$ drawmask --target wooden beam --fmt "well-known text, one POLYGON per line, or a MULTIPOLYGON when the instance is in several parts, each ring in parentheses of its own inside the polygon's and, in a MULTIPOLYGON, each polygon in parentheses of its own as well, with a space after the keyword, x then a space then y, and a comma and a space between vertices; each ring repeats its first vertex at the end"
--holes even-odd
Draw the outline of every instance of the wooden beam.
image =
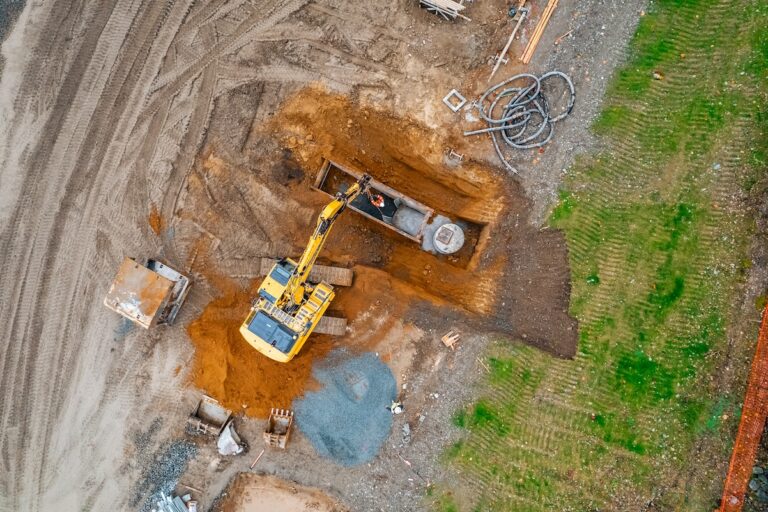
POLYGON ((541 17, 521 59, 523 63, 528 64, 531 60, 551 16, 559 0, 549 0, 549 1, 541 17))
POLYGON ((541 17, 521 58, 521 61, 525 64, 529 63, 538 45, 540 39, 559 0, 549 0, 548 4, 543 12, 541 17))

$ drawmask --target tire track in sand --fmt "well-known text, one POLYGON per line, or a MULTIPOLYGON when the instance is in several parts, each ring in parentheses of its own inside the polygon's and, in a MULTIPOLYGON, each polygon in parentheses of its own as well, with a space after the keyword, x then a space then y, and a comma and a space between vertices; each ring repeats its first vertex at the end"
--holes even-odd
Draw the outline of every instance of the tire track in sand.
MULTIPOLYGON (((82 194, 97 190, 107 148, 121 133, 110 130, 129 108, 129 99, 138 100, 131 92, 142 77, 148 85, 152 77, 143 72, 150 47, 169 11, 163 4, 150 2, 145 13, 140 11, 141 5, 120 4, 110 12, 100 11, 107 19, 104 28, 82 46, 64 83, 72 86, 65 88, 42 142, 29 161, 31 171, 22 188, 22 198, 10 228, 3 233, 2 255, 5 266, 0 278, 2 303, 12 305, 9 319, 3 322, 2 333, 10 342, 3 354, 3 396, 0 403, 3 432, 14 430, 15 434, 7 437, 2 446, 2 459, 6 468, 3 487, 7 490, 15 510, 39 510, 43 495, 56 473, 56 468, 46 468, 47 449, 55 432, 63 426, 54 423, 64 403, 73 399, 66 395, 69 374, 77 364, 81 345, 74 341, 91 304, 76 306, 93 239, 78 233, 93 231, 93 225, 87 225, 98 197, 85 198, 82 194)), ((158 68, 162 54, 154 59, 158 68)))

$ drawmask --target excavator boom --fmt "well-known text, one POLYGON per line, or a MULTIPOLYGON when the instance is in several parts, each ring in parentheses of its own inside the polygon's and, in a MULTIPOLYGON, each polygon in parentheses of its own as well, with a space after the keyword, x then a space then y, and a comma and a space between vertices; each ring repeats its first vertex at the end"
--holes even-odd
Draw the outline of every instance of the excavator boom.
POLYGON ((339 192, 320 214, 313 233, 301 257, 296 261, 285 257, 275 264, 260 286, 258 296, 254 301, 250 312, 240 328, 240 332, 248 343, 261 352, 276 361, 287 362, 298 353, 328 307, 335 294, 331 285, 325 282, 312 285, 308 282, 308 278, 334 223, 349 203, 361 194, 367 192, 370 176, 366 174, 344 192, 339 192))
POLYGON ((295 304, 301 301, 306 283, 311 271, 336 219, 344 210, 349 202, 353 200, 361 193, 366 192, 370 179, 370 175, 364 175, 360 180, 349 187, 346 191, 337 193, 333 201, 325 206, 318 218, 314 233, 310 238, 309 242, 297 264, 282 299, 283 301, 290 300, 295 304))

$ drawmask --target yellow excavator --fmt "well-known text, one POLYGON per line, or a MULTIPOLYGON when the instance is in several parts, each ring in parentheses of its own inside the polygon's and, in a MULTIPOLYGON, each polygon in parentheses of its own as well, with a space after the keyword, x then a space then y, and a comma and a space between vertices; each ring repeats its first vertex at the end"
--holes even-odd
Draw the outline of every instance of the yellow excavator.
POLYGON ((261 353, 278 362, 288 362, 297 354, 320 321, 335 295, 333 286, 324 280, 311 284, 310 277, 317 258, 335 221, 351 201, 368 191, 370 176, 365 174, 343 192, 338 192, 332 201, 323 209, 307 246, 298 262, 290 258, 284 258, 274 263, 261 285, 248 315, 240 328, 240 332, 246 341, 261 353))

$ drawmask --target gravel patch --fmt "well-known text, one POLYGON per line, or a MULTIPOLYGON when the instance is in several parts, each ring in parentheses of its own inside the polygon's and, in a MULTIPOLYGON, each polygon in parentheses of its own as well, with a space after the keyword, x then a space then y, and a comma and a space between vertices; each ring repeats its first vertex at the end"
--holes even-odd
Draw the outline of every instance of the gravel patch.
POLYGON ((160 450, 152 463, 148 465, 140 482, 135 490, 131 505, 136 508, 143 499, 143 504, 139 507, 140 512, 149 512, 152 508, 153 503, 160 493, 170 494, 176 486, 180 477, 186 470, 189 461, 197 455, 197 448, 195 444, 183 440, 170 443, 160 450))
MULTIPOLYGON (((16 21, 20 15, 26 3, 26 0, 0 0, 0 44, 4 42, 6 38, 10 33, 16 21)), ((4 66, 4 56, 0 55, 0 77, 4 66)))
POLYGON ((314 370, 313 375, 323 386, 321 390, 308 393, 294 404, 297 426, 310 441, 320 455, 327 457, 344 466, 358 465, 373 460, 388 436, 393 422, 392 415, 386 407, 396 398, 396 383, 391 371, 375 354, 367 353, 356 357, 341 349, 332 353, 323 365, 314 370))

